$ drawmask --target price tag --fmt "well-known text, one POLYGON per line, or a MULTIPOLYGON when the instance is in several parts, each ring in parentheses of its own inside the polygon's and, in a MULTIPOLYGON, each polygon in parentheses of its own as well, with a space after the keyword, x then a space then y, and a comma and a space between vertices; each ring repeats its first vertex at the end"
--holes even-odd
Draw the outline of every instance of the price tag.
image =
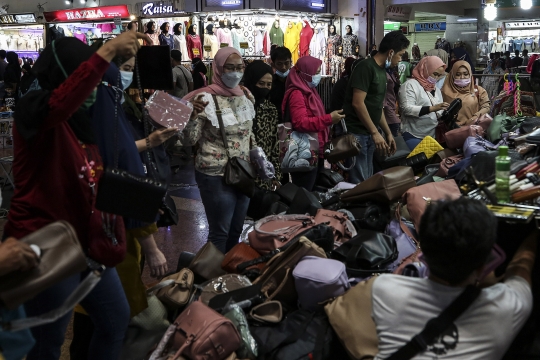
POLYGON ((115 26, 121 26, 122 24, 122 22, 121 17, 116 17, 115 16, 114 21, 115 26))
POLYGON ((204 50, 204 51, 209 52, 211 52, 212 48, 211 50, 211 45, 205 45, 203 46, 204 50))
POLYGON ((221 43, 220 46, 220 48, 228 47, 230 45, 227 43, 221 43))
POLYGON ((249 44, 246 42, 240 42, 239 45, 241 49, 249 49, 249 44))
POLYGON ((194 48, 192 49, 193 55, 198 56, 200 56, 200 52, 198 48, 194 48))

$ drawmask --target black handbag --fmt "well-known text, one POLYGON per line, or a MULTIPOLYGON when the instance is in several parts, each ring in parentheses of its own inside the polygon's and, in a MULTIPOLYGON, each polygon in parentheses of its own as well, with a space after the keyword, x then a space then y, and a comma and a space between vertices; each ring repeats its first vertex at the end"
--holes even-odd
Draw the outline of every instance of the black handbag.
POLYGON ((268 212, 271 208, 273 203, 280 201, 280 196, 273 191, 259 188, 260 187, 255 187, 254 194, 250 201, 247 213, 247 216, 254 220, 258 220, 266 216, 268 212))
POLYGON ((351 212, 354 217, 353 224, 358 231, 365 230, 383 231, 390 222, 391 220, 391 213, 389 205, 375 202, 367 202, 362 204, 357 204, 345 207, 345 209, 351 212))
POLYGON ((399 165, 402 166, 407 166, 412 167, 414 173, 416 173, 420 172, 428 165, 429 161, 429 160, 424 152, 422 152, 409 158, 407 158, 401 161, 399 165))
POLYGON ((462 100, 458 98, 453 100, 450 104, 447 109, 444 110, 442 114, 440 119, 446 126, 446 131, 450 131, 459 127, 456 122, 457 117, 462 107, 462 100))
POLYGON ((342 175, 337 172, 333 171, 329 169, 323 169, 323 170, 319 172, 316 184, 318 186, 328 189, 335 187, 338 183, 345 181, 342 175))
POLYGON ((157 222, 157 227, 167 227, 177 225, 179 221, 179 218, 175 203, 171 196, 167 193, 164 200, 161 205, 160 209, 163 213, 162 215, 161 213, 157 222))
POLYGON ((332 252, 332 258, 345 263, 347 274, 352 277, 367 277, 373 274, 389 272, 387 266, 397 259, 398 255, 397 243, 393 237, 377 232, 369 230, 361 230, 354 238, 340 246, 332 252))
MULTIPOLYGON (((119 215, 128 218, 150 223, 155 221, 167 189, 167 184, 156 179, 132 174, 118 167, 119 162, 118 131, 119 127, 118 108, 120 105, 121 91, 113 87, 116 93, 115 106, 115 150, 113 167, 105 169, 99 183, 99 190, 97 193, 95 206, 99 210, 106 213, 119 215)), ((145 134, 146 138, 149 134, 149 124, 146 116, 146 112, 143 112, 143 119, 145 134)), ((118 83, 121 83, 120 72, 118 74, 118 83)), ((137 64, 136 68, 137 76, 137 80, 139 80, 137 64)), ((150 155, 147 150, 147 154, 150 160, 150 155)), ((143 94, 140 88, 140 94, 143 94)))
POLYGON ((213 100, 216 108, 216 114, 218 118, 222 138, 227 155, 228 161, 225 167, 223 179, 224 183, 238 190, 247 196, 251 198, 255 191, 255 184, 254 179, 256 178, 256 174, 250 162, 249 162, 238 157, 231 157, 229 152, 225 129, 220 109, 216 95, 212 95, 213 100))

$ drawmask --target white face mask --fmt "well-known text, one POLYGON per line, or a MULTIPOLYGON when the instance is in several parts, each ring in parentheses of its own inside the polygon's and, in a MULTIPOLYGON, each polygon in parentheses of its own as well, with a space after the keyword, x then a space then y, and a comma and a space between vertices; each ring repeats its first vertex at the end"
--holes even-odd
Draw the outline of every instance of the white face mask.
POLYGON ((314 88, 318 86, 322 78, 322 76, 321 74, 317 74, 312 76, 312 81, 307 85, 311 88, 314 88))
POLYGON ((239 85, 239 84, 242 79, 244 74, 241 72, 229 72, 231 73, 226 73, 221 76, 221 79, 223 82, 227 87, 232 89, 239 85))
POLYGON ((127 89, 131 84, 133 80, 133 72, 125 71, 120 71, 123 90, 127 90, 127 89))

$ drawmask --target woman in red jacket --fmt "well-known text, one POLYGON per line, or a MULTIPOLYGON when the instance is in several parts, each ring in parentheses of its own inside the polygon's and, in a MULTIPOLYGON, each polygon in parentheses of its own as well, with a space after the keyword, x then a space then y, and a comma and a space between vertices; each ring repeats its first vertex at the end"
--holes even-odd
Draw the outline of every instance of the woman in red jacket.
POLYGON ((284 113, 289 112, 293 130, 297 132, 318 132, 319 148, 319 158, 318 169, 305 172, 292 172, 291 174, 293 183, 304 188, 311 192, 317 179, 318 170, 323 168, 324 164, 324 159, 323 154, 324 144, 328 141, 330 126, 339 122, 346 116, 342 114, 342 110, 337 110, 327 115, 324 106, 324 105, 316 89, 321 79, 321 69, 322 61, 311 56, 304 56, 298 60, 293 68, 291 68, 286 84, 286 91, 282 107, 284 113))
MULTIPOLYGON (((129 321, 129 307, 114 266, 122 260, 125 254, 125 236, 122 218, 101 213, 93 207, 98 189, 98 181, 103 171, 103 165, 97 145, 97 137, 92 128, 91 119, 88 109, 96 99, 96 90, 112 59, 116 56, 133 57, 140 47, 138 40, 147 36, 133 32, 126 32, 107 43, 95 53, 91 48, 74 38, 57 39, 42 52, 33 69, 38 79, 41 90, 31 92, 21 99, 14 114, 15 124, 13 129, 14 151, 13 171, 15 182, 15 189, 5 230, 4 237, 21 238, 55 221, 62 220, 69 222, 74 228, 87 258, 90 269, 98 268, 100 263, 106 265, 99 283, 81 302, 97 327, 92 339, 89 359, 117 360, 120 355, 123 340, 129 321), (104 230, 104 218, 108 220, 108 235, 104 230)), ((37 343, 28 355, 27 360, 57 360, 60 356, 60 351, 71 315, 69 313, 53 323, 35 327, 31 331, 37 343)), ((68 278, 48 289, 24 304, 28 316, 40 315, 60 306, 73 291, 89 271, 68 278)))

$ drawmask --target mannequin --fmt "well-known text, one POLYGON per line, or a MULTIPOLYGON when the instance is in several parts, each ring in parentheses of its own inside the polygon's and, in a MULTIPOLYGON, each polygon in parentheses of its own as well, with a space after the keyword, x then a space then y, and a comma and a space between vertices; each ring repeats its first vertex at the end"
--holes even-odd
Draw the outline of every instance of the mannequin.
POLYGON ((488 40, 488 51, 490 52, 494 52, 494 50, 493 46, 496 40, 496 38, 494 37, 488 40))
POLYGON ((243 34, 243 29, 239 26, 237 21, 235 21, 234 28, 231 32, 232 38, 232 46, 238 50, 241 54, 243 57, 245 54, 246 49, 242 49, 240 46, 240 42, 241 43, 247 42, 243 34))
POLYGON ((327 44, 326 54, 327 64, 326 69, 328 75, 334 76, 335 81, 337 81, 341 74, 340 70, 341 64, 341 59, 338 55, 338 50, 342 43, 341 35, 337 34, 335 25, 329 25, 329 34, 327 44))
POLYGON ((183 23, 176 23, 173 29, 173 42, 174 40, 173 48, 180 51, 182 55, 182 61, 190 61, 189 54, 187 48, 186 42, 186 38, 182 31, 183 27, 183 23))
POLYGON ((442 38, 441 41, 441 49, 445 50, 449 55, 452 49, 450 43, 444 38, 442 38))
POLYGON ((301 57, 310 55, 309 50, 311 40, 314 36, 314 32, 309 23, 306 19, 303 22, 303 28, 300 33, 300 41, 299 52, 300 50, 299 56, 301 57))
POLYGON ((197 33, 199 27, 195 24, 189 27, 188 31, 188 35, 186 36, 186 40, 188 51, 189 57, 192 59, 197 57, 202 59, 203 55, 203 50, 201 41, 200 37, 197 33))
POLYGON ((296 23, 289 21, 285 32, 284 39, 284 46, 291 50, 293 65, 298 59, 299 37, 301 28, 302 26, 300 22, 296 23))
POLYGON ((437 37, 434 49, 442 49, 442 41, 440 36, 437 36, 437 37))
POLYGON ((421 58, 421 52, 419 47, 417 43, 414 43, 412 49, 412 56, 414 61, 419 61, 421 58))
POLYGON ((326 75, 326 64, 324 60, 325 56, 326 48, 326 38, 324 33, 323 28, 316 28, 313 36, 311 40, 310 45, 309 51, 311 56, 319 59, 322 61, 321 70, 321 75, 326 75))
POLYGON ((281 47, 283 46, 284 42, 284 34, 281 28, 280 29, 280 24, 279 20, 275 20, 273 24, 272 28, 270 32, 270 41, 272 45, 277 45, 281 47))
POLYGON ((343 48, 343 52, 342 54, 343 58, 351 57, 355 56, 355 52, 356 46, 359 45, 358 36, 352 33, 352 28, 349 24, 346 27, 346 35, 343 36, 343 42, 342 40, 343 48))
POLYGON ((170 25, 167 21, 160 26, 161 33, 159 36, 160 45, 164 46, 168 46, 172 50, 174 47, 174 41, 173 37, 170 33, 170 25))
POLYGON ((213 31, 214 25, 210 24, 206 26, 206 33, 204 37, 204 44, 205 46, 209 46, 211 47, 211 51, 205 51, 205 57, 213 59, 215 55, 219 49, 218 40, 216 36, 213 31))
POLYGON ((74 37, 80 40, 84 43, 87 44, 86 35, 82 33, 80 29, 78 28, 77 28, 74 33, 74 37))
POLYGON ((86 40, 88 45, 92 45, 93 41, 98 38, 97 37, 91 30, 87 30, 86 35, 85 33, 86 40))
POLYGON ((230 28, 230 21, 227 19, 223 19, 225 20, 220 21, 220 28, 217 29, 215 33, 216 33, 217 40, 219 48, 224 47, 232 46, 232 36, 230 28))
POLYGON ((159 39, 159 35, 156 32, 156 26, 154 21, 149 21, 146 25, 146 29, 145 34, 146 34, 150 37, 151 41, 151 43, 146 42, 145 45, 149 46, 156 45, 160 45, 159 39))
POLYGON ((268 33, 266 30, 266 24, 261 24, 259 29, 255 29, 255 55, 262 55, 264 56, 269 55, 270 49, 270 42, 268 33))

